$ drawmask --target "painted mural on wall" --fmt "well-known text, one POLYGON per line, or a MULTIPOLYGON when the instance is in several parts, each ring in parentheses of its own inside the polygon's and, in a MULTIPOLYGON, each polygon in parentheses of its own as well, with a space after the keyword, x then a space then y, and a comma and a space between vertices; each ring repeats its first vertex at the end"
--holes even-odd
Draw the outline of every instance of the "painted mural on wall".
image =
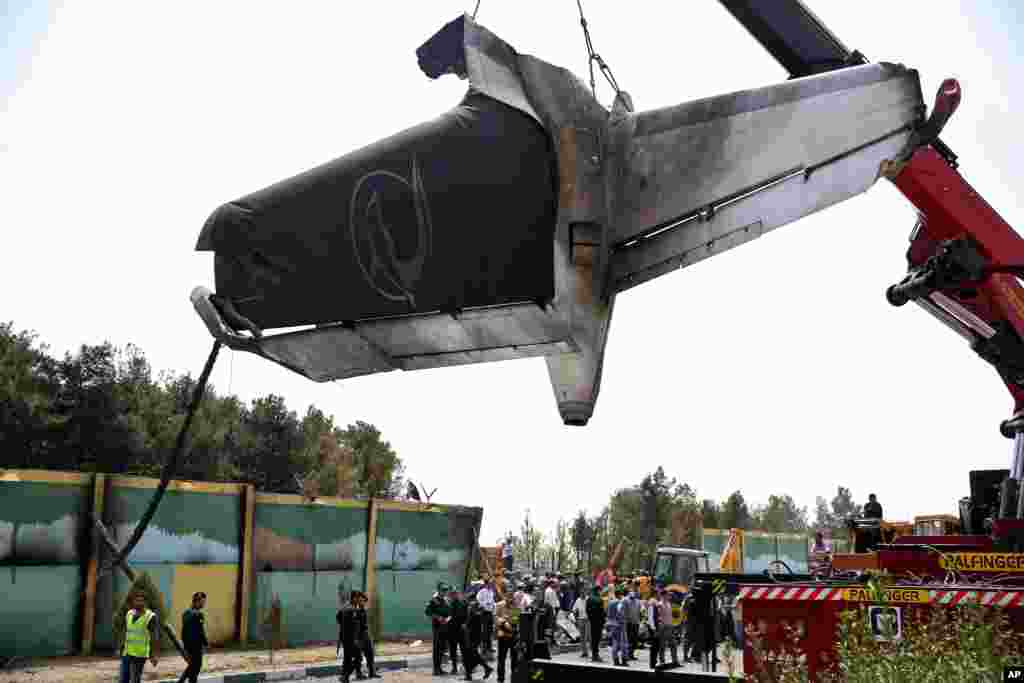
POLYGON ((0 622, 0 657, 70 655, 77 646, 80 623, 79 614, 83 584, 82 560, 89 552, 86 528, 92 489, 87 477, 84 482, 57 483, 28 481, 0 481, 0 593, 3 597, 0 622))
POLYGON ((351 571, 365 567, 368 512, 365 505, 298 504, 258 503, 254 512, 253 555, 254 568, 259 572, 275 571, 351 571))
MULTIPOLYGON (((165 494, 156 514, 129 558, 132 564, 238 564, 241 529, 241 497, 237 495, 169 490, 165 494)), ((104 518, 111 525, 118 543, 125 543, 137 525, 154 493, 154 488, 110 487, 106 502, 104 518)))
MULTIPOLYGON (((91 551, 92 477, 81 473, 0 473, 0 595, 4 596, 0 619, 0 656, 53 656, 75 653, 81 641, 86 569, 91 551)), ((366 590, 368 510, 365 502, 326 500, 311 504, 258 495, 254 512, 253 583, 248 597, 250 640, 261 640, 261 621, 275 595, 283 600, 285 637, 292 644, 335 641, 337 634, 336 611, 354 589, 366 590)), ((242 497, 225 489, 205 490, 197 483, 192 490, 169 489, 153 521, 128 560, 137 570, 148 572, 162 592, 172 624, 180 629, 180 617, 196 589, 208 592, 208 631, 214 645, 236 638, 237 590, 241 577, 242 497)), ((430 628, 422 610, 439 581, 462 586, 482 509, 434 507, 428 512, 385 503, 378 512, 375 572, 381 628, 384 637, 406 635, 429 636, 430 628)), ((152 497, 154 481, 109 477, 103 516, 119 543, 125 543, 152 497)), ((97 582, 95 636, 97 653, 113 647, 112 612, 130 586, 126 578, 116 571, 97 582)))
POLYGON ((89 537, 86 530, 91 494, 91 483, 70 484, 24 481, 0 481, 0 565, 50 565, 77 564, 88 550, 89 537))
MULTIPOLYGON (((233 492, 189 491, 171 489, 166 492, 152 521, 128 558, 129 564, 150 575, 163 593, 167 609, 177 629, 180 615, 173 611, 176 605, 189 601, 195 586, 179 581, 179 568, 192 566, 209 568, 212 577, 237 576, 240 559, 242 497, 233 492)), ((103 518, 119 544, 126 543, 154 494, 153 481, 111 481, 106 493, 103 518)), ((96 614, 96 644, 103 649, 113 647, 112 616, 115 607, 124 597, 131 584, 119 571, 100 580, 97 585, 96 614)), ((225 610, 234 610, 234 598, 222 605, 219 595, 215 606, 208 602, 208 619, 218 620, 217 637, 221 640, 234 631, 233 618, 224 615, 225 610)))
POLYGON ((424 607, 440 581, 459 586, 464 584, 468 560, 474 541, 474 531, 483 512, 478 509, 455 508, 448 511, 381 510, 378 514, 375 564, 382 622, 382 633, 386 636, 424 636, 430 634, 430 625, 423 613, 424 607))
POLYGON ((352 589, 365 589, 365 571, 369 517, 366 504, 353 501, 326 500, 315 504, 300 502, 289 504, 276 497, 274 502, 257 502, 254 513, 253 562, 255 585, 250 604, 250 635, 255 640, 262 640, 266 634, 262 624, 275 595, 280 598, 283 611, 283 628, 286 641, 293 645, 337 640, 336 613, 341 604, 347 603, 352 589))

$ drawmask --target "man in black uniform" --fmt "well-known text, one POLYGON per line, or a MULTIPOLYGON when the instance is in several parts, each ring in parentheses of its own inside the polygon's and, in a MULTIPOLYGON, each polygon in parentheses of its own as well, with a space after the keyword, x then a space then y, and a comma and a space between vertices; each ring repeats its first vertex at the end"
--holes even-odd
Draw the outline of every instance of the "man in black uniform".
POLYGON ((484 680, 488 679, 492 673, 492 669, 483 659, 480 655, 480 649, 483 637, 483 610, 474 597, 468 605, 468 612, 465 627, 465 638, 463 642, 464 649, 463 653, 465 673, 465 680, 472 681, 472 674, 477 666, 482 666, 484 670, 484 680))
POLYGON ((352 591, 350 598, 350 604, 342 608, 337 615, 337 621, 339 625, 339 643, 344 652, 341 679, 341 683, 348 683, 352 673, 357 672, 357 679, 362 679, 359 662, 360 653, 357 643, 357 638, 359 631, 359 625, 357 615, 357 591, 352 591))
POLYGON ((882 506, 877 501, 876 495, 873 493, 869 495, 869 502, 864 505, 863 514, 865 518, 883 519, 883 513, 882 506))
POLYGON ((686 625, 689 643, 692 644, 689 651, 693 662, 702 662, 705 654, 706 628, 705 619, 706 601, 702 600, 696 595, 690 595, 689 600, 686 625))
POLYGON ((196 683, 201 670, 204 648, 209 647, 205 630, 205 617, 202 612, 206 599, 206 593, 198 592, 192 596, 192 607, 183 613, 181 635, 182 643, 189 660, 187 667, 179 679, 179 683, 191 682, 196 683))
MULTIPOLYGON (((356 613, 355 617, 356 625, 356 639, 355 644, 358 652, 367 663, 367 678, 377 678, 381 676, 375 671, 373 644, 370 634, 366 606, 368 599, 366 594, 360 591, 355 591, 354 596, 356 600, 356 613)), ((361 663, 357 655, 356 667, 357 679, 362 679, 361 663)))
POLYGON ((458 667, 458 650, 461 649, 464 665, 467 661, 465 638, 465 628, 468 617, 468 607, 460 592, 451 586, 449 593, 450 619, 448 623, 448 643, 453 675, 457 673, 458 667))
POLYGON ((438 584, 438 591, 431 599, 426 608, 425 613, 431 620, 433 640, 433 672, 436 677, 447 674, 442 668, 443 653, 448 649, 448 626, 451 613, 450 606, 444 597, 449 588, 443 582, 438 584))
POLYGON ((591 647, 592 661, 599 662, 603 661, 599 654, 601 639, 603 634, 606 618, 606 613, 604 605, 600 595, 599 587, 593 586, 590 598, 586 601, 586 610, 591 630, 591 647))

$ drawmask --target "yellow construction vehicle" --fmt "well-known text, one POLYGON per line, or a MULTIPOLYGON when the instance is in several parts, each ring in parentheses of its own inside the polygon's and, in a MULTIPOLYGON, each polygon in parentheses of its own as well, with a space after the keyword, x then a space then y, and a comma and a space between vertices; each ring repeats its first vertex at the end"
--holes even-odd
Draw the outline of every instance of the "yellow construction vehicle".
POLYGON ((656 551, 653 579, 656 584, 663 587, 669 592, 672 602, 673 625, 678 628, 686 620, 682 604, 696 573, 700 571, 706 572, 710 571, 707 551, 673 546, 659 546, 656 551))
POLYGON ((734 573, 738 574, 743 572, 743 563, 744 551, 743 544, 744 540, 743 529, 734 529, 729 530, 729 536, 721 557, 719 571, 727 573, 734 573))

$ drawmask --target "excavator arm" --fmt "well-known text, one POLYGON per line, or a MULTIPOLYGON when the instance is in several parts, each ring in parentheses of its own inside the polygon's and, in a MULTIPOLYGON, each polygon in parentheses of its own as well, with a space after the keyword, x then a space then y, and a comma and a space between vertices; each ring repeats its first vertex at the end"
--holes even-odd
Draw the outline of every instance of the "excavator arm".
MULTIPOLYGON (((937 136, 960 102, 960 85, 950 78, 941 85, 931 117, 916 133, 916 150, 909 158, 883 168, 884 174, 918 210, 919 219, 911 234, 906 277, 886 291, 888 302, 898 306, 912 300, 962 336, 974 351, 997 370, 1014 399, 1013 417, 1001 423, 1001 432, 1009 439, 1024 431, 1024 291, 1016 278, 1024 272, 1024 241, 957 171, 957 156, 937 136)), ((868 63, 860 52, 848 49, 800 0, 719 0, 726 10, 795 78, 868 63)))

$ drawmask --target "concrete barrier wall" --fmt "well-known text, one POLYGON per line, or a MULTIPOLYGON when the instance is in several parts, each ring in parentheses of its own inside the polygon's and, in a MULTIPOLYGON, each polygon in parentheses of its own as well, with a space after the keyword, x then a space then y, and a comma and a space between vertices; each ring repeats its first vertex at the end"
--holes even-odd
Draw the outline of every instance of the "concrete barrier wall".
POLYGON ((284 637, 289 644, 332 641, 337 639, 336 613, 342 601, 347 603, 351 589, 365 590, 367 533, 369 527, 368 502, 325 498, 312 505, 298 496, 257 494, 255 506, 253 544, 253 568, 256 588, 250 594, 249 633, 259 638, 266 634, 262 625, 269 613, 274 596, 280 597, 283 613, 284 637))
POLYGON ((43 473, 35 477, 23 477, 19 472, 0 471, 0 597, 0 656, 15 654, 33 656, 69 654, 77 649, 81 631, 80 617, 84 594, 83 558, 89 554, 86 530, 92 491, 90 476, 65 473, 43 473))
MULTIPOLYGON (((372 595, 371 618, 379 636, 429 635, 430 626, 422 611, 439 580, 462 586, 482 517, 482 509, 381 500, 307 499, 297 496, 256 493, 250 485, 175 481, 168 487, 157 513, 128 560, 133 570, 147 572, 162 592, 169 621, 176 631, 195 591, 207 592, 207 629, 212 644, 265 641, 267 634, 263 624, 275 595, 282 601, 284 639, 291 645, 333 641, 337 638, 336 612, 354 588, 372 595)), ((113 648, 112 616, 130 586, 120 571, 98 580, 97 571, 102 554, 92 529, 92 515, 98 515, 113 532, 118 544, 125 544, 159 483, 154 479, 46 471, 0 470, 0 589, 5 607, 0 613, 0 656, 51 656, 113 648)))
POLYGON ((461 587, 466 579, 469 557, 479 520, 473 511, 450 510, 438 507, 418 509, 400 508, 379 510, 376 533, 376 575, 381 617, 381 636, 430 636, 430 625, 423 615, 426 603, 440 581, 461 587), (407 599, 413 595, 424 596, 418 600, 407 599))
MULTIPOLYGON (((176 631, 181 631, 180 616, 191 604, 191 596, 199 590, 207 593, 207 631, 211 644, 218 645, 235 640, 242 522, 241 500, 244 487, 236 484, 173 482, 167 490, 155 516, 129 558, 129 564, 136 572, 148 572, 164 596, 164 608, 176 631)), ((155 481, 130 477, 108 477, 104 488, 103 521, 112 531, 118 545, 124 545, 141 518, 154 492, 155 481)), ((119 572, 98 581, 97 588, 95 644, 102 649, 115 647, 111 627, 114 611, 122 602, 130 585, 126 578, 119 572)))

